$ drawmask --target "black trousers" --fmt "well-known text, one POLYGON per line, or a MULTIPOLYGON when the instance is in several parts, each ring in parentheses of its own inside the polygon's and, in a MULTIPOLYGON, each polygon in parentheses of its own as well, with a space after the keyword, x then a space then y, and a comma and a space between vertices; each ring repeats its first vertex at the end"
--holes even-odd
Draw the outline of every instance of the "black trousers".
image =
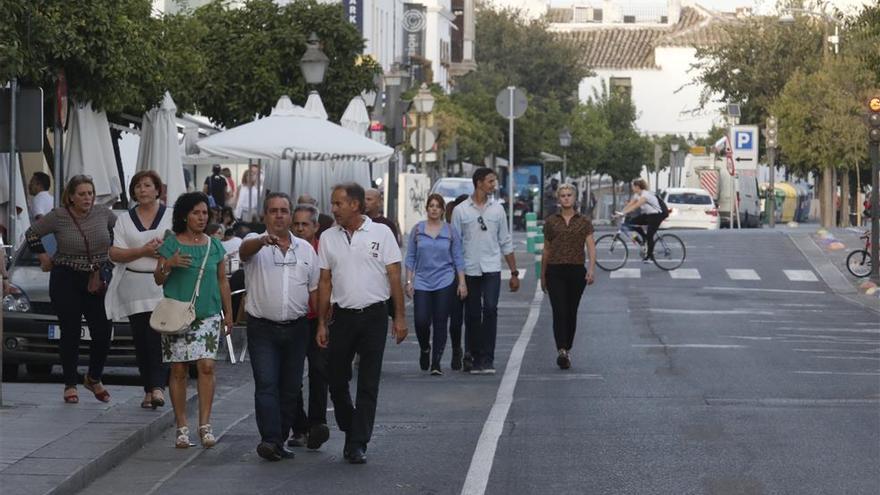
POLYGON ((149 393, 156 389, 164 389, 168 382, 169 376, 169 366, 162 361, 161 335, 152 328, 149 323, 152 312, 143 312, 128 316, 133 338, 138 368, 145 392, 149 393))
POLYGON ((85 316, 91 338, 89 346, 89 363, 88 376, 94 380, 100 380, 109 351, 111 338, 111 324, 106 315, 104 305, 104 296, 91 294, 87 291, 89 272, 81 272, 65 266, 54 266, 50 275, 50 298, 61 328, 61 338, 59 344, 59 352, 62 363, 65 387, 75 386, 79 381, 77 367, 79 360, 79 350, 81 335, 81 318, 85 316))
POLYGON ((462 338, 462 327, 464 323, 466 300, 459 299, 456 293, 450 307, 449 335, 451 342, 451 346, 453 350, 461 350, 462 338))
POLYGON ((365 447, 371 438, 375 417, 383 357, 388 326, 387 310, 385 304, 376 304, 362 311, 353 311, 333 306, 333 320, 329 327, 328 368, 329 390, 335 409, 335 417, 340 429, 346 433, 346 447, 358 446, 365 447), (360 357, 357 376, 357 394, 353 405, 348 383, 352 377, 352 363, 356 352, 360 357))
POLYGON ((574 341, 577 323, 577 314, 580 300, 586 286, 586 270, 583 265, 569 264, 548 264, 546 270, 546 283, 552 308, 553 320, 553 330, 557 349, 571 350, 574 341))
POLYGON ((327 369, 328 351, 319 347, 316 340, 318 318, 309 320, 310 336, 306 356, 308 363, 308 409, 307 413, 301 386, 298 396, 295 416, 293 422, 293 433, 297 436, 307 432, 311 426, 327 423, 327 396, 328 392, 327 369))
POLYGON ((647 254, 648 258, 653 258, 655 239, 655 235, 664 218, 662 214, 658 213, 654 214, 641 214, 629 220, 629 224, 637 226, 646 226, 646 233, 640 227, 636 227, 639 231, 643 233, 647 243, 647 254))

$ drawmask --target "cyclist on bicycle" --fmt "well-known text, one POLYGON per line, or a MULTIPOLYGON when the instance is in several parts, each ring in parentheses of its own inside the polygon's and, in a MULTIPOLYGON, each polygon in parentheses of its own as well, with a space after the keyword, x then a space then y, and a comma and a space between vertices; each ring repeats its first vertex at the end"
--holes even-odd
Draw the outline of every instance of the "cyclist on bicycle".
POLYGON ((640 178, 632 181, 631 186, 633 194, 632 198, 620 212, 616 212, 614 216, 623 217, 637 210, 639 214, 628 220, 627 224, 640 233, 647 241, 647 252, 644 259, 645 263, 654 259, 654 245, 655 235, 660 225, 665 218, 656 195, 648 189, 647 181, 640 178), (643 231, 641 226, 647 227, 647 232, 643 231))

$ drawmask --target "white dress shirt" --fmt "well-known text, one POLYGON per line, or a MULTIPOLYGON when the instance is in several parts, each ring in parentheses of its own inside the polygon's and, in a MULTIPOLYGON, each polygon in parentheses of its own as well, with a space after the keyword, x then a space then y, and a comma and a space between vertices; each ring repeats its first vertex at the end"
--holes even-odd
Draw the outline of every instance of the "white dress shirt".
POLYGON ((513 250, 512 240, 508 227, 507 219, 503 207, 495 199, 488 199, 483 208, 479 208, 473 201, 472 197, 460 203, 453 211, 452 220, 453 226, 461 233, 463 245, 465 268, 465 274, 469 276, 480 276, 486 273, 501 272, 501 256, 511 254, 513 250))
POLYGON ((330 270, 332 278, 331 302, 347 309, 359 309, 390 299, 390 287, 387 274, 387 265, 401 262, 402 258, 400 249, 394 236, 389 228, 385 225, 373 222, 367 216, 362 216, 363 222, 359 229, 350 237, 343 227, 336 225, 325 231, 321 236, 319 246, 319 256, 320 268, 330 270))
MULTIPOLYGON (((289 233, 291 244, 285 254, 276 246, 264 246, 244 263, 245 279, 247 294, 245 311, 252 316, 278 322, 295 320, 304 316, 308 313, 309 292, 317 290, 320 272, 316 253, 309 243, 296 237, 289 233)), ((245 240, 261 238, 261 234, 251 233, 246 236, 245 240)))

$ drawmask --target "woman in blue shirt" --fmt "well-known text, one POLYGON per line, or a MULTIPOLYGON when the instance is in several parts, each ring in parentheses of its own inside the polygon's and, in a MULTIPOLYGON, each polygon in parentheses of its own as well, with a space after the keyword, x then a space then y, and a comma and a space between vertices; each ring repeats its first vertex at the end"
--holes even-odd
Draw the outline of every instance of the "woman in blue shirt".
POLYGON ((449 313, 455 297, 463 299, 467 297, 461 236, 452 226, 444 221, 445 205, 444 199, 438 194, 430 194, 427 201, 426 210, 428 219, 414 226, 409 237, 405 262, 407 270, 406 285, 406 295, 414 300, 414 315, 416 332, 420 347, 420 368, 426 372, 430 367, 431 375, 443 375, 440 363, 446 343, 449 313), (433 348, 430 338, 433 326, 433 348))

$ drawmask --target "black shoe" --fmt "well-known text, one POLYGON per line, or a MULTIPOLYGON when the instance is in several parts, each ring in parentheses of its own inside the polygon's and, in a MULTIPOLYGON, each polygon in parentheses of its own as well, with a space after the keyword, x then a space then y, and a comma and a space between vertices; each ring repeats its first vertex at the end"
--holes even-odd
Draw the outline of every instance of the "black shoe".
POLYGON ((328 426, 325 424, 315 424, 310 429, 308 437, 307 446, 308 449, 313 450, 319 449, 329 438, 330 432, 328 426))
POLYGON ((419 361, 420 367, 422 371, 428 371, 430 364, 430 349, 420 351, 420 357, 419 361))
POLYGON ((308 433, 294 433, 292 437, 287 441, 287 447, 302 447, 306 446, 308 439, 308 433))
POLYGON ((295 457, 295 452, 287 447, 282 446, 280 450, 280 454, 283 459, 294 459, 295 457))
POLYGON ((462 371, 466 373, 472 371, 474 364, 473 357, 469 354, 465 354, 462 361, 462 371))
POLYGON ((459 348, 453 348, 452 353, 451 363, 450 365, 452 370, 460 370, 462 367, 462 350, 459 348))
POLYGON ((431 366, 431 369, 430 374, 435 376, 439 376, 443 375, 443 374, 438 358, 438 360, 434 362, 431 366))
POLYGON ((283 458, 279 448, 272 443, 268 442, 262 442, 258 445, 256 450, 259 456, 267 460, 272 462, 279 461, 283 458))
POLYGON ((558 352, 558 356, 556 362, 559 368, 564 370, 570 368, 571 364, 570 359, 568 355, 568 351, 564 349, 560 349, 558 352))
POLYGON ((359 446, 352 446, 348 451, 345 457, 348 462, 352 464, 365 464, 367 461, 367 457, 364 448, 359 446))

